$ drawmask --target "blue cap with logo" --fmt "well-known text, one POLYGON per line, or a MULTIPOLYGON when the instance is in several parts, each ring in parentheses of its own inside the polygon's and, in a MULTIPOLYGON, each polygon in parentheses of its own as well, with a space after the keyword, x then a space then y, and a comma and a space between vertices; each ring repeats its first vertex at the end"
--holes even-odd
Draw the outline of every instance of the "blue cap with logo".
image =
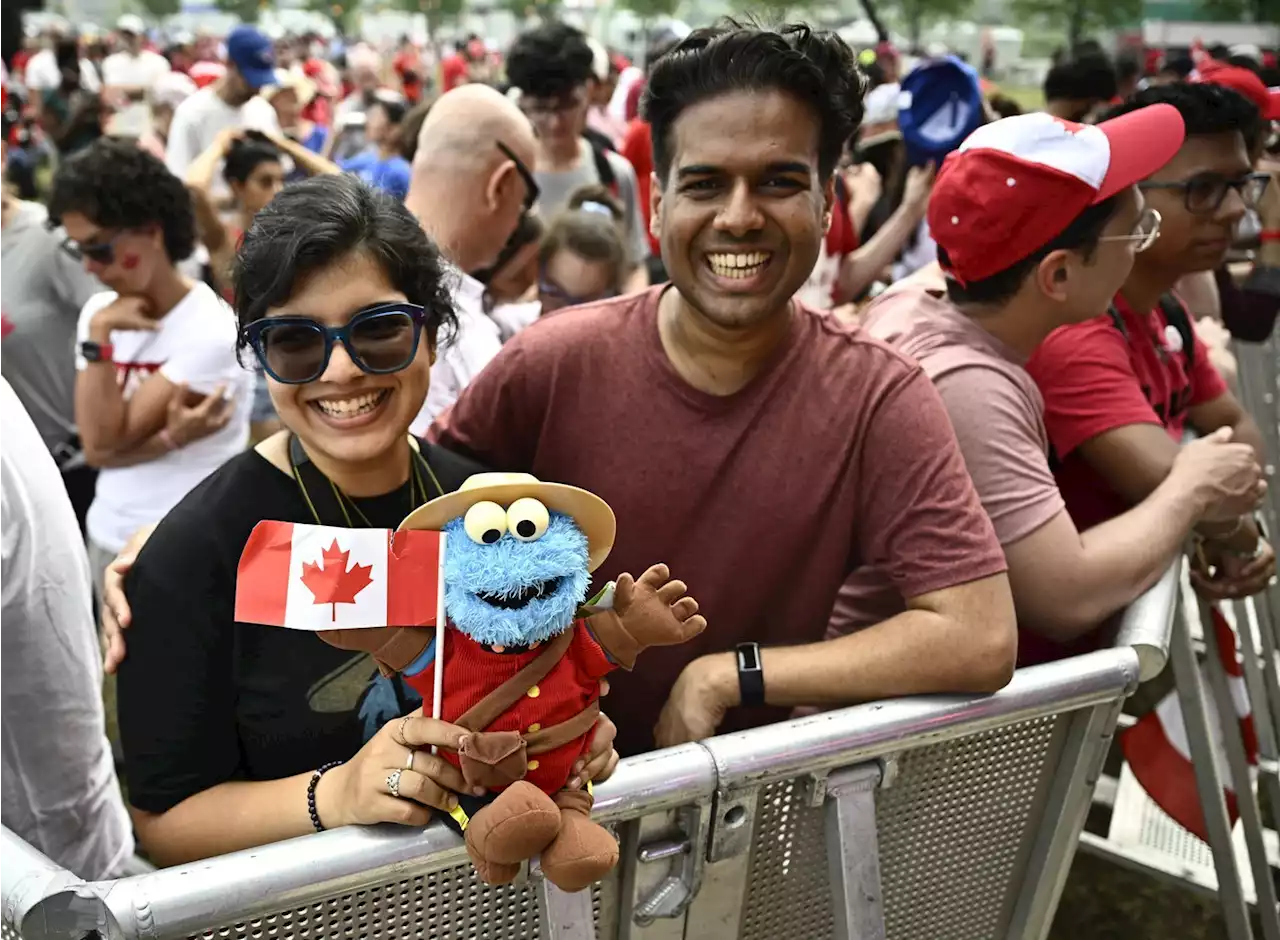
POLYGON ((251 88, 257 89, 275 82, 273 43, 267 35, 257 28, 247 25, 239 25, 228 34, 226 41, 227 57, 251 88))
POLYGON ((902 80, 899 101, 898 125, 907 148, 909 162, 914 165, 921 165, 931 161, 939 163, 985 120, 984 105, 977 72, 958 58, 950 55, 923 61, 902 80))

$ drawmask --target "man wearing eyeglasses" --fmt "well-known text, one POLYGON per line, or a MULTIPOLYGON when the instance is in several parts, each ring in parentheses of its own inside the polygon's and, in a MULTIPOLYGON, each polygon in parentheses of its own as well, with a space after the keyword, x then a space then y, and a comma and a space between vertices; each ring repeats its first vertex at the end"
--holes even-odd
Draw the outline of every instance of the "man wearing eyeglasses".
MULTIPOLYGON (((968 469, 1005 552, 1020 632, 1018 657, 1023 664, 1056 657, 1058 645, 1079 642, 1158 579, 1197 522, 1209 514, 1239 512, 1241 494, 1251 500, 1261 475, 1250 447, 1221 440, 1203 441, 1183 452, 1163 486, 1119 518, 1091 528, 1072 518, 1054 479, 1041 397, 1023 364, 1054 329, 1100 316, 1127 278, 1136 260, 1159 237, 1160 215, 1146 205, 1136 183, 1166 162, 1183 143, 1183 121, 1175 108, 1160 105, 1096 126, 1077 125, 1040 112, 989 123, 971 135, 942 165, 927 211, 945 281, 933 270, 894 287, 868 308, 864 328, 920 361, 945 403, 968 469)), ((831 635, 858 630, 900 612, 902 603, 884 572, 859 568, 845 583, 833 612, 831 635)))
MULTIPOLYGON (((1148 204, 1162 216, 1159 238, 1136 258, 1130 274, 1115 297, 1110 314, 1057 331, 1042 344, 1027 366, 1044 396, 1048 436, 1059 460, 1056 476, 1069 511, 1079 527, 1095 526, 1121 515, 1162 486, 1175 465, 1184 428, 1202 435, 1228 428, 1233 440, 1250 445, 1263 463, 1262 435, 1210 363, 1207 347, 1194 333, 1186 308, 1171 289, 1182 276, 1222 265, 1238 222, 1260 194, 1266 180, 1252 174, 1245 139, 1257 129, 1258 110, 1236 92, 1211 84, 1175 84, 1146 89, 1110 111, 1110 118, 1129 117, 1159 106, 1176 108, 1186 127, 1186 139, 1175 155, 1138 185, 1148 204)), ((1275 570, 1274 552, 1260 536, 1249 504, 1225 519, 1202 520, 1195 530, 1203 539, 1202 568, 1192 576, 1198 589, 1211 598, 1242 597, 1261 591, 1275 570)))
POLYGON ((456 334, 443 338, 432 372, 426 403, 411 429, 416 434, 424 434, 431 421, 456 400, 460 393, 502 348, 499 325, 485 312, 484 287, 471 273, 494 267, 524 215, 530 211, 540 194, 531 169, 535 151, 534 133, 528 120, 513 103, 487 85, 467 84, 446 93, 435 103, 421 128, 405 202, 455 270, 456 280, 453 299, 458 318, 456 334))

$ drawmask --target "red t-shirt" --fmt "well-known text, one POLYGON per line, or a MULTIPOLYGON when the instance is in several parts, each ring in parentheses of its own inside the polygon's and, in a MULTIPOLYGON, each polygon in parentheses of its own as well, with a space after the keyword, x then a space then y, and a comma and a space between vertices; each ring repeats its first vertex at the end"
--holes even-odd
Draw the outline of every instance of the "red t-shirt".
POLYGON ((407 101, 412 104, 418 102, 421 98, 423 83, 421 54, 416 50, 409 50, 398 53, 393 60, 393 68, 401 80, 403 94, 407 101))
MULTIPOLYGON (((615 549, 595 576, 597 587, 625 570, 638 577, 651 563, 666 562, 698 601, 710 626, 689 644, 644 651, 634 672, 613 672, 607 710, 619 728, 616 747, 626 755, 652 748, 652 728, 678 674, 693 659, 752 639, 768 646, 822 641, 837 592, 851 570, 868 563, 878 566, 904 596, 912 597, 1006 571, 1004 556, 970 479, 941 399, 917 364, 856 328, 804 307, 794 307, 790 334, 760 374, 734 395, 719 397, 696 390, 679 377, 663 350, 656 321, 662 287, 545 317, 510 340, 431 429, 430 438, 489 466, 583 487, 605 498, 618 517, 615 549)), ((787 710, 766 708, 730 712, 722 731, 785 719, 787 710)))
POLYGON ((445 58, 441 63, 442 81, 442 91, 446 93, 466 81, 469 71, 469 64, 463 56, 456 53, 445 58))
MULTIPOLYGON (((1190 363, 1179 331, 1171 327, 1160 308, 1139 315, 1118 294, 1113 303, 1125 327, 1122 332, 1108 314, 1054 331, 1035 352, 1026 366, 1044 396, 1046 428, 1055 460, 1055 475, 1068 510, 1081 532, 1132 509, 1078 453, 1080 445, 1108 431, 1128 425, 1146 423, 1164 426, 1174 441, 1181 441, 1188 408, 1220 397, 1228 388, 1210 361, 1208 350, 1198 338, 1194 338, 1195 352, 1190 363)), ((1073 645, 1062 645, 1022 633, 1019 663, 1044 662, 1096 648, 1098 630, 1073 645)))
POLYGON ((660 244, 650 231, 651 205, 651 185, 654 166, 651 132, 649 124, 640 118, 635 118, 628 123, 619 151, 632 165, 636 173, 638 187, 637 196, 640 204, 651 253, 655 256, 660 255, 660 244))

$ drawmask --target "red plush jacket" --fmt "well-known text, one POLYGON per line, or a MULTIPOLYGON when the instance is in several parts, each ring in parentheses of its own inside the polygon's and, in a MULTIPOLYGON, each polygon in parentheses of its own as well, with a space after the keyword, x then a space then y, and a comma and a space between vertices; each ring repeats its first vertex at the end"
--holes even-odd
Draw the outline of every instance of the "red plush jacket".
MULTIPOLYGON (((590 706, 599 697, 599 681, 616 667, 592 636, 583 618, 573 623, 574 637, 565 654, 543 681, 534 687, 515 705, 484 730, 533 732, 571 719, 590 706)), ((453 627, 445 632, 443 700, 440 718, 452 723, 492 691, 520 671, 542 652, 542 646, 519 654, 493 653, 453 627)), ((551 751, 530 757, 526 780, 550 795, 565 787, 573 763, 586 752, 589 735, 585 735, 551 751)), ((433 700, 434 663, 421 672, 404 678, 422 697, 428 708, 433 700)), ((442 755, 457 766, 459 762, 456 753, 441 750, 442 755)))

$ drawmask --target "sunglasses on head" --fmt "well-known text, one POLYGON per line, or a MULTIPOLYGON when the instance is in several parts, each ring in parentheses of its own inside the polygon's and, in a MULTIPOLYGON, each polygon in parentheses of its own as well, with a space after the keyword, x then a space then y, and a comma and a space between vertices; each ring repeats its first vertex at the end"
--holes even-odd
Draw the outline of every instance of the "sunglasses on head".
POLYGON ((241 345, 250 345, 267 375, 282 384, 304 384, 321 378, 328 366, 335 342, 341 342, 352 362, 361 370, 370 374, 388 374, 403 370, 414 360, 425 320, 424 307, 406 302, 391 302, 372 305, 359 310, 342 327, 329 327, 309 317, 290 315, 263 318, 243 327, 240 336, 241 345))
POLYGON ((83 244, 68 236, 61 242, 61 248, 65 253, 78 262, 86 258, 98 264, 109 265, 113 263, 115 258, 114 242, 122 235, 124 231, 117 231, 105 241, 89 244, 83 244))

